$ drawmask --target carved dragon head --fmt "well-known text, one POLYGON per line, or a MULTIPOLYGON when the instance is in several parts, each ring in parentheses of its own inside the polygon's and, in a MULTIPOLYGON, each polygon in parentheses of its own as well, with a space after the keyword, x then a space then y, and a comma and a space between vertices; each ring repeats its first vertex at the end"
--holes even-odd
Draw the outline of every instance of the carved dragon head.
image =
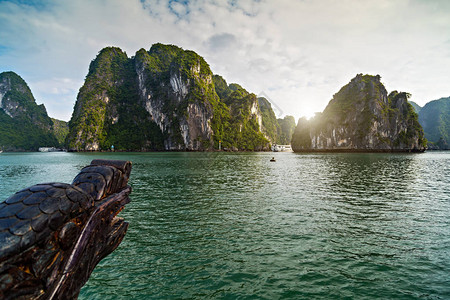
POLYGON ((90 165, 82 169, 71 184, 57 183, 38 184, 18 192, 0 204, 0 299, 72 299, 77 297, 81 288, 87 281, 98 262, 116 249, 121 242, 129 225, 117 215, 128 202, 131 188, 127 185, 131 170, 131 161, 93 160, 90 165))

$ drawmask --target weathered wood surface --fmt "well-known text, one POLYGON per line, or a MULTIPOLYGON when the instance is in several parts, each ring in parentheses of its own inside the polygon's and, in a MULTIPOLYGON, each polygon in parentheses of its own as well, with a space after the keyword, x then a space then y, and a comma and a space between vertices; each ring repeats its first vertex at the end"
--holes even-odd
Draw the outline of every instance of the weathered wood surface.
POLYGON ((131 170, 131 162, 123 161, 93 160, 90 165, 82 169, 71 184, 57 183, 38 184, 18 192, 0 204, 0 299, 73 299, 77 297, 81 288, 87 281, 98 262, 116 249, 124 237, 129 224, 116 216, 129 201, 131 188, 127 185, 131 170))

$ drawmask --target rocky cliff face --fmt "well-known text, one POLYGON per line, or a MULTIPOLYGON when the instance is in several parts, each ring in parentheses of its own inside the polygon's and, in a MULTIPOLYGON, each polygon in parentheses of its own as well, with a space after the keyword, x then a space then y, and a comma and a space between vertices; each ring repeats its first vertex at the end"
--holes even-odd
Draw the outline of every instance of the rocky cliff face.
POLYGON ((359 74, 353 79, 336 94, 322 113, 316 115, 312 120, 300 119, 292 139, 293 151, 424 151, 426 143, 423 132, 413 108, 408 102, 409 93, 393 91, 388 95, 386 89, 380 81, 380 76, 372 76, 359 74))
POLYGON ((70 130, 69 133, 70 140, 69 147, 73 150, 85 150, 90 151, 100 150, 100 144, 103 140, 105 134, 104 130, 106 118, 111 118, 113 124, 117 119, 117 112, 109 108, 108 117, 106 114, 107 108, 111 107, 110 103, 122 81, 115 80, 120 73, 118 69, 121 67, 123 59, 127 60, 126 54, 117 48, 105 48, 99 54, 95 60, 91 62, 85 84, 80 89, 74 109, 73 116, 69 123, 70 130))
POLYGON ((287 115, 289 116, 285 116, 282 120, 281 118, 277 119, 277 122, 279 125, 277 129, 277 144, 283 145, 290 144, 294 131, 296 127, 295 118, 292 116, 287 115))
POLYGON ((260 129, 263 133, 266 138, 272 143, 277 143, 278 129, 280 127, 270 103, 267 99, 263 97, 258 97, 258 104, 259 108, 258 112, 260 117, 259 118, 260 129))
POLYGON ((220 76, 214 76, 205 60, 193 51, 188 51, 172 45, 154 44, 149 51, 141 49, 131 58, 118 48, 111 47, 103 49, 91 64, 86 80, 78 95, 73 115, 69 125, 70 131, 66 141, 70 150, 79 151, 94 151, 110 149, 114 145, 115 150, 136 150, 140 151, 157 150, 210 150, 217 149, 220 141, 223 148, 246 150, 257 150, 268 148, 268 141, 264 136, 263 118, 255 95, 233 85, 228 86, 220 76))
POLYGON ((135 65, 138 81, 140 102, 163 133, 165 137, 163 146, 167 150, 206 150, 211 148, 213 144, 213 133, 210 123, 213 116, 213 106, 210 100, 216 98, 214 87, 212 83, 212 73, 209 67, 202 57, 191 51, 185 51, 175 46, 156 44, 148 52, 142 49, 136 54, 135 65))
POLYGON ((69 150, 76 151, 92 151, 105 150, 113 148, 120 150, 163 150, 162 133, 146 111, 138 102, 139 95, 137 75, 135 71, 133 59, 129 59, 121 49, 113 47, 109 47, 100 51, 96 59, 92 61, 84 84, 80 89, 72 117, 69 123, 69 132, 66 141, 69 150))
POLYGON ((270 127, 271 119, 274 114, 268 102, 260 105, 262 102, 258 99, 256 95, 247 91, 239 85, 234 83, 228 85, 222 77, 215 75, 213 79, 216 90, 221 102, 217 107, 216 112, 212 121, 215 125, 217 136, 222 142, 223 149, 240 150, 256 150, 258 151, 270 149, 270 127))
POLYGON ((43 146, 58 147, 58 142, 53 133, 53 122, 47 114, 46 110, 43 104, 37 105, 31 91, 26 83, 20 76, 13 72, 4 72, 0 74, 0 149, 9 151, 24 150, 37 150, 39 146, 43 146))
POLYGON ((44 104, 37 105, 31 91, 25 81, 20 76, 13 72, 4 72, 0 74, 0 107, 3 111, 5 113, 12 118, 23 118, 32 120, 35 125, 45 130, 51 130, 53 124, 51 120, 48 116, 44 104))

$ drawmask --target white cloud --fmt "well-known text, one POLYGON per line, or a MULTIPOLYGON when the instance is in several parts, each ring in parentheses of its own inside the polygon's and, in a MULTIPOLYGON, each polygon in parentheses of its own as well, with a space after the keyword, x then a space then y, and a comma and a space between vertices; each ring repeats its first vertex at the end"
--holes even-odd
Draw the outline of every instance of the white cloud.
POLYGON ((450 29, 450 1, 383 0, 354 1, 340 0, 221 1, 217 0, 169 1, 154 0, 68 1, 48 0, 38 7, 13 1, 0 3, 0 71, 13 70, 27 80, 37 100, 44 103, 51 116, 67 120, 71 114, 76 95, 86 75, 90 62, 104 46, 119 46, 131 56, 141 48, 149 49, 152 44, 158 42, 175 44, 197 52, 205 58, 214 72, 221 75, 229 82, 237 82, 255 94, 265 91, 283 112, 294 116, 309 115, 315 111, 322 111, 334 93, 358 73, 380 74, 389 91, 394 89, 412 92, 412 100, 422 105, 431 100, 450 95, 450 44, 448 36, 450 29))

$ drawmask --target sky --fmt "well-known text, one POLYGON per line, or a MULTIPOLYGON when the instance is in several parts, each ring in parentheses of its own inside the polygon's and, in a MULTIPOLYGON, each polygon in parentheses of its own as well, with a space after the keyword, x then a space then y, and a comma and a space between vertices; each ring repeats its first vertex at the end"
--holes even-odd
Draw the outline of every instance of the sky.
POLYGON ((238 83, 250 92, 269 98, 277 116, 292 115, 297 119, 302 116, 308 117, 324 109, 335 93, 359 73, 375 75, 379 74, 388 91, 396 90, 412 93, 411 100, 422 106, 429 101, 450 96, 450 0, 281 0, 203 0, 181 1, 137 0, 49 0, 36 1, 16 0, 0 0, 0 71, 14 71, 27 82, 38 104, 43 103, 51 117, 69 121, 78 92, 84 81, 90 63, 102 48, 109 46, 120 47, 131 58, 141 47, 148 51, 153 43, 173 44, 196 52, 205 58, 214 74, 219 74, 230 83, 238 83))

